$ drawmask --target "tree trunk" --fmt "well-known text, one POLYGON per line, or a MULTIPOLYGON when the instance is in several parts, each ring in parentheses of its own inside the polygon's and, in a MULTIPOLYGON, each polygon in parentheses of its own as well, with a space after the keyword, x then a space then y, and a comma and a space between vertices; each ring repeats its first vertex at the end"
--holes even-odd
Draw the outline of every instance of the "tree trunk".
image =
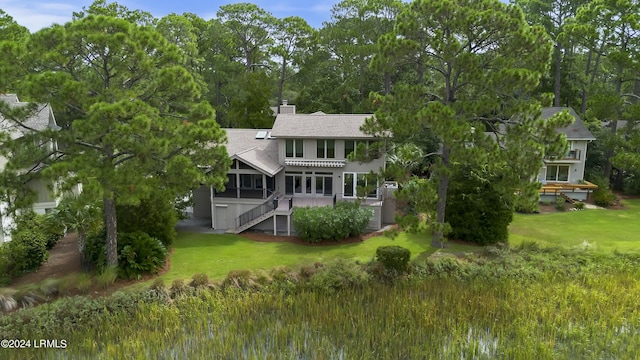
POLYGON ((562 57, 561 48, 561 44, 557 43, 555 47, 555 73, 554 96, 554 106, 559 107, 561 103, 560 92, 561 94, 561 75, 562 77, 561 69, 562 57))
MULTIPOLYGON (((605 158, 604 175, 607 180, 611 181, 612 169, 612 163, 611 159, 615 156, 615 150, 613 147, 609 147, 605 153, 605 158)), ((622 70, 620 67, 618 70, 618 78, 616 81, 616 88, 615 90, 617 95, 620 95, 622 90, 622 80, 621 78, 622 74, 622 70)), ((615 119, 611 120, 611 130, 610 132, 613 139, 617 136, 617 132, 618 114, 615 119)))
POLYGON ((86 271, 89 270, 90 266, 89 260, 86 253, 86 233, 83 231, 78 230, 77 233, 77 243, 78 249, 80 254, 81 268, 86 271))
POLYGON ((117 222, 115 200, 107 196, 103 197, 103 198, 104 211, 106 228, 106 240, 107 262, 107 266, 112 267, 118 267, 117 248, 117 222))
POLYGON ((447 195, 450 177, 448 173, 449 169, 450 153, 449 147, 444 143, 442 154, 442 163, 443 171, 439 174, 438 193, 437 191, 438 199, 436 209, 436 228, 433 234, 431 246, 441 248, 444 246, 444 238, 445 216, 447 195))
POLYGON ((279 83, 277 105, 277 114, 280 114, 280 108, 282 104, 283 96, 283 89, 285 80, 286 72, 286 60, 283 59, 280 76, 279 83))
POLYGON ((384 74, 384 91, 385 95, 389 95, 391 92, 391 75, 389 71, 386 71, 384 74))

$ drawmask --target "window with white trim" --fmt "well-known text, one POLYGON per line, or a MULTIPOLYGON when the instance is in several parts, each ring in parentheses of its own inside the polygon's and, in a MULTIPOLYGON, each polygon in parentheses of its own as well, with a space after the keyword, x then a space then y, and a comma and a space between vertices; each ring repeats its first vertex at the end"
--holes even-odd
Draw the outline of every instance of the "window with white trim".
POLYGON ((325 159, 331 159, 335 158, 335 140, 317 139, 317 158, 320 159, 324 158, 325 159))
POLYGON ((304 157, 303 145, 304 145, 303 139, 286 139, 285 144, 285 156, 288 158, 300 158, 304 157))
POLYGON ((547 165, 545 181, 555 181, 564 182, 568 181, 569 174, 569 170, 570 166, 568 165, 547 165))
MULTIPOLYGON (((368 173, 343 173, 343 197, 356 197, 359 188, 367 188, 375 180, 370 177, 368 173)), ((367 198, 378 198, 378 185, 376 180, 375 188, 371 192, 367 194, 367 198)))
POLYGON ((358 147, 362 144, 365 148, 365 154, 369 155, 368 154, 370 148, 371 148, 375 141, 373 140, 345 140, 344 155, 344 159, 348 159, 349 155, 355 152, 358 147))

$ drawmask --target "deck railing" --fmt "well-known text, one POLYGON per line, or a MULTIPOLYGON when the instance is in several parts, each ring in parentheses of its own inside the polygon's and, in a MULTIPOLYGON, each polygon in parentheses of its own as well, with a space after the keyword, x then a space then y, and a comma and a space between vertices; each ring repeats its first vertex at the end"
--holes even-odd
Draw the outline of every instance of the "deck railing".
POLYGON ((261 204, 241 214, 236 220, 236 229, 260 217, 277 208, 277 199, 269 199, 261 204))

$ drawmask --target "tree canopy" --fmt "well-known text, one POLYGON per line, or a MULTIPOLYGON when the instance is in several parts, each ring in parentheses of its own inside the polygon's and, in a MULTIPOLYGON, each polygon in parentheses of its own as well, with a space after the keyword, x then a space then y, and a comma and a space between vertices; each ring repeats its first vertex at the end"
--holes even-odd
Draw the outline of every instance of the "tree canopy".
POLYGON ((48 134, 60 145, 44 162, 43 175, 59 181, 62 191, 81 182, 84 195, 102 199, 107 233, 107 253, 109 265, 117 265, 116 242, 116 204, 135 204, 158 187, 166 189, 176 197, 201 184, 223 187, 225 173, 230 164, 224 145, 226 137, 215 120, 215 114, 210 104, 200 100, 201 88, 184 66, 184 51, 168 41, 155 29, 111 16, 89 14, 66 24, 45 29, 33 34, 27 48, 30 53, 40 55, 33 58, 33 70, 27 78, 21 92, 38 101, 51 103, 65 123, 63 131, 48 134))
MULTIPOLYGON (((567 120, 544 121, 539 119, 539 103, 531 94, 548 68, 552 44, 542 26, 528 26, 520 8, 493 0, 414 1, 397 17, 394 31, 380 39, 380 51, 375 57, 412 57, 424 73, 415 84, 397 85, 390 95, 374 95, 373 100, 378 106, 375 117, 366 124, 365 130, 378 135, 391 134, 393 143, 415 142, 417 134, 431 133, 437 142, 436 160, 431 168, 437 195, 433 243, 440 247, 445 232, 445 211, 451 170, 454 164, 462 163, 473 168, 489 168, 488 174, 502 173, 503 191, 504 196, 531 185, 531 179, 537 174, 547 149, 562 146, 561 137, 553 129, 567 120)), ((423 204, 422 211, 429 213, 427 204, 423 204)))

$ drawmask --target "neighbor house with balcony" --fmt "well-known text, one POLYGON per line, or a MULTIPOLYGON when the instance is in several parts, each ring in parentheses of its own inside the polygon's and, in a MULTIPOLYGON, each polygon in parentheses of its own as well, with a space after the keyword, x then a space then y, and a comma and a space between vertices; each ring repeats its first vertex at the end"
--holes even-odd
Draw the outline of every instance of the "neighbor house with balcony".
MULTIPOLYGON (((7 119, 0 115, 0 131, 4 133, 14 140, 22 138, 30 132, 52 129, 56 130, 60 129, 56 123, 53 111, 49 104, 38 104, 32 114, 20 124, 13 120, 7 119)), ((35 193, 35 201, 33 204, 33 210, 37 213, 43 214, 57 206, 58 200, 55 196, 53 190, 54 184, 50 181, 42 179, 38 176, 39 164, 35 164, 31 170, 34 174, 33 178, 28 181, 27 187, 35 193)), ((9 204, 0 201, 0 242, 10 241, 10 232, 14 225, 14 220, 12 216, 6 212, 9 204)), ((13 94, 0 94, 0 100, 11 108, 22 107, 26 107, 30 103, 19 101, 17 95, 13 94)), ((56 144, 53 140, 38 145, 46 147, 51 151, 56 149, 56 144)), ((0 156, 0 170, 4 169, 8 161, 5 157, 0 156)))
POLYGON ((292 234, 292 215, 294 207, 317 206, 331 206, 338 201, 354 201, 359 197, 363 206, 370 208, 375 215, 369 227, 373 229, 380 229, 384 223, 393 221, 394 211, 390 200, 385 207, 383 184, 367 175, 371 172, 377 172, 385 167, 385 156, 381 155, 365 164, 348 158, 357 149, 369 149, 377 139, 362 132, 360 128, 371 114, 325 114, 320 112, 311 114, 296 114, 294 110, 279 113, 272 129, 226 129, 228 141, 227 149, 233 164, 227 174, 228 180, 225 191, 219 192, 209 187, 203 187, 194 191, 194 217, 210 219, 212 228, 238 233, 250 229, 254 229, 276 233, 292 234), (362 187, 371 191, 367 194, 357 194, 362 187))
POLYGON ((569 201, 579 200, 584 201, 597 186, 585 180, 584 175, 588 144, 595 139, 576 112, 572 108, 560 107, 542 108, 542 118, 547 119, 562 111, 567 111, 574 119, 573 123, 567 127, 557 130, 565 135, 569 145, 567 153, 557 156, 549 156, 545 159, 537 180, 542 184, 540 195, 542 201, 552 201, 560 196, 569 201))

